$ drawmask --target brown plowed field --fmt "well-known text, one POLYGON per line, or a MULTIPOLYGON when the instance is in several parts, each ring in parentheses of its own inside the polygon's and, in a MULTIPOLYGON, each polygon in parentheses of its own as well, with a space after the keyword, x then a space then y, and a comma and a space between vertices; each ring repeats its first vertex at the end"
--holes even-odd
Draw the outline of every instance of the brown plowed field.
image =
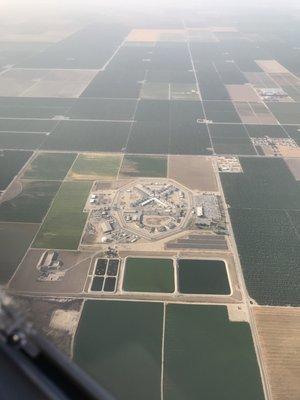
POLYGON ((270 384, 272 396, 272 400, 300 400, 300 387, 299 383, 300 371, 300 308, 274 307, 254 307, 254 314, 257 326, 259 339, 262 350, 263 361, 270 384))

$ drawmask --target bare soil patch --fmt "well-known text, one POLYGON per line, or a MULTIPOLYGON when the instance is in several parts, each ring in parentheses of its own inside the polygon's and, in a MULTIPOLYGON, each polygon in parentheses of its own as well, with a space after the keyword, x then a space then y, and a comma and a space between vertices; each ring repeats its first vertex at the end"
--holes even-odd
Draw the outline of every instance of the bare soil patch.
POLYGON ((207 157, 195 156, 169 156, 169 178, 175 180, 189 188, 193 190, 208 191, 218 191, 217 183, 211 159, 207 157))
POLYGON ((300 377, 300 334, 300 308, 284 307, 254 307, 254 314, 257 326, 260 343, 262 350, 262 355, 269 381, 273 400, 298 400, 300 396, 299 375, 300 377))

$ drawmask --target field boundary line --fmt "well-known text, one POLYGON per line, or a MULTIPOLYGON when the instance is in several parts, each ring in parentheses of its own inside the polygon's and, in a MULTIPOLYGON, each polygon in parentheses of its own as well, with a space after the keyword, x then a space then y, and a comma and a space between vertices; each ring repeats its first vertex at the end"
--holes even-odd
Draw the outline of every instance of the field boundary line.
POLYGON ((160 389, 161 393, 161 397, 160 395, 161 400, 164 400, 164 362, 165 344, 165 334, 166 316, 166 304, 164 301, 163 306, 163 317, 162 336, 162 341, 161 360, 161 385, 160 389))

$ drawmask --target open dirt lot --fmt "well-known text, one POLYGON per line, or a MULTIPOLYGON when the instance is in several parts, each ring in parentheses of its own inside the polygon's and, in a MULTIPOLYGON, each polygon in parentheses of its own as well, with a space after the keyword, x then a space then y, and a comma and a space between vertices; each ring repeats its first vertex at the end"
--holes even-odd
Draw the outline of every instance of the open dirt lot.
POLYGON ((78 293, 82 292, 91 262, 90 253, 73 251, 59 251, 59 258, 63 263, 61 270, 66 272, 62 279, 58 281, 40 281, 36 279, 39 277, 39 272, 37 268, 38 263, 44 251, 30 249, 18 269, 9 286, 9 290, 13 292, 32 293, 30 294, 47 293, 51 294, 54 293, 78 293))
POLYGON ((300 158, 295 158, 293 159, 285 159, 285 161, 289 169, 293 175, 296 180, 299 181, 300 181, 300 158))
POLYGON ((261 100, 257 94, 254 90, 251 85, 226 85, 226 87, 231 99, 234 101, 241 102, 261 102, 261 100))
POLYGON ((300 361, 299 357, 300 347, 300 308, 268 307, 255 307, 254 310, 255 321, 256 321, 263 359, 271 388, 272 400, 298 400, 300 396, 299 375, 300 377, 300 361))
POLYGON ((208 191, 218 191, 218 187, 211 159, 207 157, 195 156, 169 156, 169 178, 173 179, 193 190, 208 191))
POLYGON ((79 97, 97 73, 97 70, 59 70, 37 69, 11 69, 0 76, 0 96, 41 97, 51 97, 74 98, 79 97))
POLYGON ((262 70, 266 73, 289 73, 289 71, 283 66, 278 62, 275 60, 255 60, 255 61, 262 70))

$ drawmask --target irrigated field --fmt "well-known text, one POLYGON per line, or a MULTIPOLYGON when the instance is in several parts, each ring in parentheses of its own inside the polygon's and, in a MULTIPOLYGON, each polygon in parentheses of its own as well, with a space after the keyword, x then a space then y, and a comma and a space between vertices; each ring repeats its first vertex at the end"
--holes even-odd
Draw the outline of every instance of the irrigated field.
POLYGON ((163 319, 163 305, 158 303, 123 302, 109 301, 86 301, 75 341, 74 360, 105 388, 109 390, 116 398, 125 400, 140 399, 151 400, 160 398, 161 360, 161 335, 163 319))
POLYGON ((11 182, 20 170, 28 160, 32 154, 31 152, 15 151, 0 151, 0 191, 5 189, 11 182))
POLYGON ((137 155, 125 155, 123 161, 122 166, 120 172, 120 176, 123 177, 167 177, 167 157, 150 156, 144 155, 145 156, 137 155))
POLYGON ((76 153, 40 153, 30 164, 26 170, 23 176, 24 179, 41 180, 62 180, 64 179, 76 157, 76 153))
POLYGON ((41 228, 34 243, 34 247, 43 248, 73 249, 77 249, 82 232, 87 216, 88 215, 82 212, 89 192, 91 188, 91 182, 64 182, 61 187, 53 203, 41 228))
POLYGON ((281 400, 285 399, 292 400, 298 400, 300 397, 300 388, 299 384, 300 368, 299 351, 300 353, 300 309, 283 307, 254 307, 254 314, 260 342, 262 350, 262 355, 270 385, 273 400, 281 400))
POLYGON ((68 175, 68 179, 75 180, 83 180, 92 181, 100 179, 113 179, 117 176, 120 165, 122 159, 122 155, 102 155, 93 153, 91 154, 80 154, 74 164, 71 170, 68 175))
POLYGON ((222 184, 224 189, 227 203, 231 206, 229 210, 246 281, 247 286, 250 296, 260 304, 273 305, 300 305, 299 287, 300 277, 299 269, 300 257, 299 234, 296 230, 295 210, 300 210, 300 187, 283 160, 279 159, 246 158, 241 160, 244 173, 240 174, 221 174, 222 184))
POLYGON ((226 307, 220 306, 199 306, 167 304, 165 341, 164 380, 164 400, 180 400, 184 399, 199 400, 202 392, 206 400, 237 400, 242 398, 246 400, 263 400, 264 397, 250 329, 247 323, 233 323, 229 321, 226 307))
POLYGON ((0 277, 0 284, 6 284, 13 274, 16 268, 25 254, 28 247, 33 239, 36 232, 37 232, 38 226, 37 224, 0 223, 0 251, 1 255, 0 262, 0 268, 1 272, 0 277))
POLYGON ((36 223, 41 222, 60 186, 60 182, 52 181, 22 181, 22 191, 14 197, 0 204, 0 221, 21 222, 27 222, 36 223))

